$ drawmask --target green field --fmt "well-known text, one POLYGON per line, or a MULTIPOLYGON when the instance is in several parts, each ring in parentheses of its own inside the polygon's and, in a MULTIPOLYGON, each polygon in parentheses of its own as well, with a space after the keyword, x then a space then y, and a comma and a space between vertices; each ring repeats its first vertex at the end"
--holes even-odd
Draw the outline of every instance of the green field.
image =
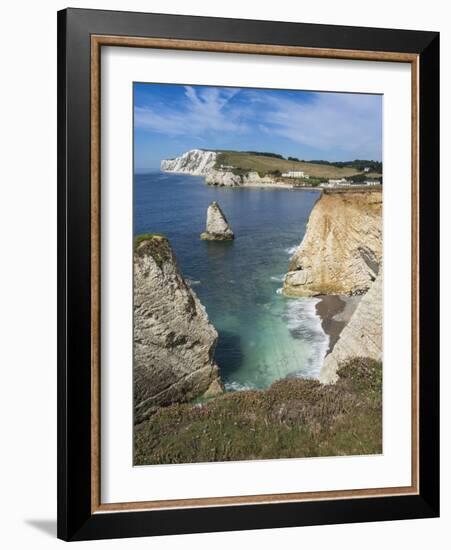
POLYGON ((229 151, 223 151, 218 154, 216 165, 219 169, 220 165, 233 166, 239 171, 245 172, 252 171, 258 172, 261 176, 276 171, 284 172, 287 171, 304 171, 306 175, 316 178, 322 178, 326 179, 347 177, 361 173, 357 169, 347 167, 341 168, 330 165, 319 164, 299 161, 291 161, 283 159, 243 152, 229 151))

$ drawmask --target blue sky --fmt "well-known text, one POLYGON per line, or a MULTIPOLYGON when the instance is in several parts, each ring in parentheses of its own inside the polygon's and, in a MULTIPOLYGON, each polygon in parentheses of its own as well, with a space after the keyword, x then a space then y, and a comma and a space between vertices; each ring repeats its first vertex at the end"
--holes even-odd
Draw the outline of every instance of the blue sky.
POLYGON ((305 160, 320 159, 332 161, 360 159, 382 160, 382 96, 378 95, 219 87, 164 84, 134 83, 134 118, 135 172, 141 173, 159 169, 160 161, 165 158, 173 158, 193 148, 268 151, 305 160))

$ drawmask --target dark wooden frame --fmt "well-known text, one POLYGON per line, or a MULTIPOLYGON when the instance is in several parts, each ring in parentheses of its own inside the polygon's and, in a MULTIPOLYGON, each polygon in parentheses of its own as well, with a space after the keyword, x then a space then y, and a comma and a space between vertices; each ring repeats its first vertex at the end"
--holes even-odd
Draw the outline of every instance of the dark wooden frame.
POLYGON ((438 262, 439 246, 439 34, 431 32, 349 27, 90 10, 68 9, 58 13, 58 387, 58 536, 65 540, 76 540, 246 529, 413 518, 436 517, 439 512, 439 330, 438 262), (102 45, 146 47, 320 57, 400 61, 412 64, 412 168, 413 304, 412 487, 321 493, 274 495, 106 505, 100 502, 99 471, 99 291, 100 285, 99 236, 100 176, 99 167, 99 53, 102 45))

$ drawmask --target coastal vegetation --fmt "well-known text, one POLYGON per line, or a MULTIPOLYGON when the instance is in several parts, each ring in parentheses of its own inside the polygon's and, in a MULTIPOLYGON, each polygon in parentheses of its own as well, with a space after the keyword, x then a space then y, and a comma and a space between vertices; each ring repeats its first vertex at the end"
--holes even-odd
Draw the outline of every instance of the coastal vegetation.
POLYGON ((138 257, 144 255, 144 254, 151 255, 157 265, 160 266, 170 257, 170 251, 167 239, 163 234, 149 233, 145 234, 141 234, 134 237, 134 254, 138 257))
POLYGON ((360 172, 369 169, 369 171, 380 174, 382 173, 382 162, 378 161, 357 159, 352 161, 337 161, 315 160, 311 160, 312 163, 325 165, 330 166, 334 166, 338 168, 354 168, 360 172))
POLYGON ((190 85, 135 85, 135 155, 133 231, 136 236, 133 252, 133 465, 176 464, 228 461, 374 455, 383 453, 382 425, 383 295, 383 168, 382 157, 382 97, 374 94, 325 93, 278 89, 264 90, 190 85), (152 170, 159 158, 160 172, 152 170))
POLYGON ((135 236, 134 239, 134 250, 136 250, 142 242, 147 241, 158 241, 166 238, 163 234, 155 233, 146 233, 144 234, 140 234, 135 236))
MULTIPOLYGON (((269 153, 230 151, 218 151, 216 162, 216 167, 227 166, 233 166, 236 173, 242 174, 250 171, 254 171, 258 172, 260 176, 268 175, 278 172, 282 173, 286 171, 303 171, 312 178, 318 178, 321 180, 328 178, 340 178, 354 176, 362 173, 365 168, 370 168, 372 173, 376 173, 380 176, 382 172, 382 162, 359 160, 343 162, 315 161, 309 161, 299 160, 293 156, 286 159, 281 155, 269 153)), ((368 173, 364 175, 368 178, 368 173)))
POLYGON ((183 173, 205 177, 205 183, 212 186, 223 187, 259 186, 275 185, 283 187, 288 185, 293 188, 311 188, 327 186, 337 188, 342 186, 349 187, 359 185, 364 186, 382 183, 382 174, 376 171, 382 169, 381 162, 359 160, 353 161, 332 163, 328 161, 305 161, 292 157, 285 158, 279 154, 268 152, 192 149, 173 159, 165 159, 161 161, 161 170, 165 172, 183 173))
POLYGON ((359 174, 352 176, 351 176, 347 179, 355 183, 363 183, 367 180, 370 179, 376 181, 378 181, 382 183, 382 176, 380 173, 368 172, 370 173, 359 174))
POLYGON ((161 408, 147 420, 135 426, 134 464, 138 465, 278 458, 375 454, 382 453, 382 363, 363 358, 354 358, 340 368, 338 381, 331 385, 322 385, 318 380, 293 378, 277 381, 269 389, 225 393, 213 399, 194 403, 180 403, 161 408))
MULTIPOLYGON (((315 371, 279 371, 264 384, 227 379, 230 366, 216 345, 229 346, 238 356, 230 355, 239 367, 248 352, 249 337, 255 347, 254 334, 241 325, 233 333, 228 324, 225 329, 217 312, 211 324, 206 311, 190 284, 201 284, 202 276, 194 277, 188 268, 186 281, 175 260, 169 241, 160 234, 146 234, 135 238, 135 316, 134 361, 135 415, 134 415, 134 465, 382 453, 382 191, 380 186, 364 187, 365 180, 379 167, 372 165, 336 166, 332 162, 307 163, 293 158, 290 161, 276 154, 231 151, 204 151, 195 148, 179 157, 162 161, 162 171, 203 176, 208 186, 314 187, 326 179, 346 177, 354 181, 346 188, 323 188, 319 197, 317 192, 302 241, 292 254, 289 265, 284 266, 283 285, 275 294, 293 297, 320 297, 315 307, 326 342, 315 371), (326 313, 319 314, 318 303, 331 296, 339 297, 344 307, 338 311, 332 304, 326 313)), ((233 239, 233 232, 216 201, 209 203, 205 230, 199 238, 209 240, 233 239)), ((303 307, 294 310, 298 318, 289 328, 288 350, 292 338, 298 338, 309 325, 303 307)), ((231 214, 238 239, 228 252, 240 247, 240 226, 231 214)), ((265 369, 271 370, 273 358, 267 350, 264 356, 265 369)), ((227 276, 227 283, 234 284, 237 277, 227 276)), ((202 285, 198 293, 203 299, 206 294, 202 285)), ((211 255, 217 245, 207 245, 211 255)), ((226 210, 229 215, 231 203, 226 201, 226 210)), ((219 273, 213 274, 216 287, 219 273)), ((251 362, 258 370, 260 362, 251 362)))
POLYGON ((313 177, 310 177, 306 178, 296 178, 296 181, 293 182, 293 186, 296 187, 302 187, 307 186, 316 187, 323 183, 325 178, 313 177))

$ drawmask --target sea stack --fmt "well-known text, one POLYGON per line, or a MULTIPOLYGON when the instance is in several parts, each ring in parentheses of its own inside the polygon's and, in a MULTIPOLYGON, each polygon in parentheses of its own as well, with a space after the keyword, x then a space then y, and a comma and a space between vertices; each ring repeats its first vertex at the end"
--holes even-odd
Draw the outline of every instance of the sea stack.
POLYGON ((213 201, 208 208, 207 213, 206 231, 201 233, 200 238, 203 240, 214 240, 219 241, 234 240, 234 234, 224 214, 216 201, 213 201))

